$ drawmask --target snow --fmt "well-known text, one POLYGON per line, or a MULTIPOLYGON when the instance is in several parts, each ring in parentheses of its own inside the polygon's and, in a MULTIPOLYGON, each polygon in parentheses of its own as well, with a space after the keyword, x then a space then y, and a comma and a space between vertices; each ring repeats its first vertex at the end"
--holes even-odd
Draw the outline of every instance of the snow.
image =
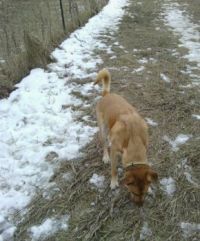
POLYGON ((152 232, 150 228, 149 227, 147 222, 144 222, 143 226, 140 233, 140 240, 145 240, 152 235, 152 232))
POLYGON ((62 176, 63 179, 68 182, 71 181, 73 176, 72 173, 68 172, 69 173, 64 173, 62 176))
POLYGON ((12 238, 14 233, 16 229, 16 228, 9 224, 1 214, 0 215, 0 235, 1 233, 0 237, 0 241, 2 240, 3 241, 5 240, 6 241, 8 240, 11 241, 14 239, 12 238))
MULTIPOLYGON (((118 29, 118 25, 125 11, 123 7, 129 4, 127 0, 120 0, 116 1, 114 0, 110 0, 108 4, 100 13, 89 20, 88 24, 71 34, 70 38, 63 42, 60 46, 60 48, 55 50, 51 55, 59 62, 55 64, 61 66, 71 66, 69 74, 78 78, 84 78, 91 76, 87 73, 92 69, 96 70, 97 64, 103 63, 101 59, 98 55, 93 56, 96 49, 103 49, 110 52, 109 48, 103 41, 100 37, 107 31, 111 33, 116 31, 118 29)), ((55 63, 50 66, 54 69, 55 63)))
POLYGON ((176 138, 175 140, 171 140, 168 136, 165 135, 163 138, 163 140, 167 141, 172 147, 172 150, 176 152, 177 151, 179 150, 179 146, 184 144, 192 137, 191 135, 179 134, 176 138))
POLYGON ((70 159, 76 157, 79 152, 80 147, 85 144, 91 139, 91 135, 95 132, 95 128, 89 126, 85 126, 80 122, 76 122, 73 116, 74 114, 70 108, 64 109, 61 107, 66 104, 71 105, 76 105, 82 102, 70 94, 73 88, 64 84, 66 83, 54 73, 48 73, 41 69, 36 69, 31 71, 30 75, 25 78, 17 85, 18 89, 11 94, 9 98, 0 102, 0 112, 1 116, 0 125, 0 140, 1 144, 0 157, 0 185, 1 189, 0 196, 0 210, 2 215, 6 216, 14 213, 15 210, 24 208, 32 198, 34 193, 37 188, 41 189, 48 187, 48 182, 53 173, 53 169, 57 166, 57 162, 49 163, 46 157, 50 152, 55 152, 60 160, 70 159))
POLYGON ((139 60, 138 59, 138 63, 143 64, 148 63, 148 59, 147 58, 143 58, 139 60))
POLYGON ((199 183, 198 185, 197 180, 194 181, 194 179, 190 173, 186 171, 185 170, 184 174, 188 182, 195 186, 195 187, 199 187, 199 183))
POLYGON ((105 177, 103 176, 97 175, 99 174, 94 173, 90 179, 89 181, 91 185, 92 184, 96 187, 102 189, 104 186, 105 177))
POLYGON ((118 57, 114 56, 111 56, 110 59, 116 59, 118 57))
POLYGON ((158 126, 158 123, 157 123, 153 120, 149 118, 145 118, 145 119, 150 126, 154 126, 152 127, 158 126))
POLYGON ((175 180, 171 177, 167 178, 164 178, 160 180, 160 183, 164 192, 169 196, 173 196, 174 192, 176 191, 175 180))
MULTIPOLYGON (((181 41, 180 47, 184 47, 188 49, 188 54, 184 57, 186 58, 191 62, 196 62, 197 66, 196 69, 199 69, 200 65, 200 39, 199 26, 191 21, 190 17, 181 10, 179 4, 175 3, 170 3, 170 5, 166 5, 166 9, 164 14, 165 16, 165 21, 168 26, 172 27, 176 34, 177 33, 180 37, 180 43, 181 41)), ((194 80, 199 82, 199 77, 197 74, 194 79, 194 80)))
POLYGON ((200 115, 193 114, 192 117, 197 118, 195 119, 200 120, 200 115))
POLYGON ((162 73, 161 72, 160 76, 163 81, 167 83, 170 83, 171 82, 169 77, 162 73))
POLYGON ((180 225, 181 228, 183 233, 183 237, 185 238, 189 238, 194 235, 200 232, 200 224, 195 223, 181 222, 180 225))
POLYGON ((181 161, 181 164, 176 165, 179 167, 177 168, 182 168, 183 172, 183 173, 185 176, 187 181, 191 184, 196 187, 199 187, 198 180, 191 174, 192 172, 192 168, 187 164, 188 160, 186 159, 185 159, 181 161))
POLYGON ((133 73, 137 73, 141 72, 145 70, 145 68, 146 67, 142 66, 138 68, 133 71, 133 73))
POLYGON ((49 218, 44 221, 40 225, 34 226, 28 229, 29 236, 30 236, 32 241, 39 241, 43 240, 61 230, 67 230, 68 226, 68 224, 69 216, 65 215, 58 218, 49 218))
POLYGON ((86 143, 90 141, 97 129, 81 122, 75 121, 80 112, 74 111, 70 106, 90 106, 90 103, 74 96, 72 91, 77 91, 83 95, 87 95, 96 89, 93 86, 92 79, 97 71, 98 64, 102 62, 101 58, 93 51, 99 50, 106 51, 111 47, 104 45, 102 38, 107 31, 114 32, 118 30, 118 26, 125 11, 123 7, 128 4, 128 0, 110 0, 109 2, 99 14, 90 19, 86 25, 73 33, 52 53, 52 57, 58 61, 49 65, 47 71, 43 69, 35 69, 17 85, 17 90, 11 93, 10 97, 0 101, 0 113, 1 117, 0 122, 0 212, 2 220, 0 240, 5 238, 6 233, 13 234, 15 226, 12 216, 16 211, 23 210, 31 200, 38 189, 46 192, 52 186, 48 182, 61 161, 66 161, 81 155, 80 150, 86 143), (54 158, 48 159, 49 153, 55 153, 54 158), (78 79, 82 79, 82 85, 74 83, 78 79), (86 78, 91 79, 91 83, 83 83, 86 78))

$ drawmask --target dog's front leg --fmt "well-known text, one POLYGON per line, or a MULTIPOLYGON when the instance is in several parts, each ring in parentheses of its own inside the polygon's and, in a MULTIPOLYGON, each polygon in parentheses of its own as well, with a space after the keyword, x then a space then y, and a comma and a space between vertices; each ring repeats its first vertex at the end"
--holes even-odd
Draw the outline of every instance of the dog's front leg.
POLYGON ((110 185, 111 189, 114 189, 119 186, 118 182, 117 167, 117 152, 116 147, 115 149, 112 145, 111 150, 111 183, 110 185))

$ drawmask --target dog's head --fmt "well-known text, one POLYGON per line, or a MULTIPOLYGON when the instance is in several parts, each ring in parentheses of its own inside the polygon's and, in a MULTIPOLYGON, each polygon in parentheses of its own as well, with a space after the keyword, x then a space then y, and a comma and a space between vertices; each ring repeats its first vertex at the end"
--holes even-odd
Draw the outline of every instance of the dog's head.
POLYGON ((144 199, 150 185, 150 184, 158 179, 158 176, 156 172, 151 169, 152 168, 147 165, 141 165, 137 166, 133 166, 127 169, 121 182, 121 183, 127 187, 129 192, 130 192, 132 200, 138 205, 141 206, 143 205, 144 199))

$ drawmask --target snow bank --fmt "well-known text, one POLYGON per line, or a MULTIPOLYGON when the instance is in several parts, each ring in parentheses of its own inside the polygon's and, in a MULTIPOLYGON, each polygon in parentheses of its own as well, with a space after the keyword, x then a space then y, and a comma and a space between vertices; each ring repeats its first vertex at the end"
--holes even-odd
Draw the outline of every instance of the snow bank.
POLYGON ((65 215, 58 218, 49 218, 44 221, 43 222, 42 224, 29 228, 28 232, 30 237, 32 241, 41 241, 51 236, 57 232, 61 230, 67 230, 68 226, 68 224, 69 216, 65 215))
POLYGON ((12 241, 13 239, 13 235, 16 229, 15 227, 10 224, 10 223, 6 221, 4 217, 0 214, 0 241, 12 241))
POLYGON ((97 64, 102 63, 100 57, 95 54, 93 50, 106 50, 107 46, 103 42, 102 38, 107 31, 112 32, 116 31, 125 10, 122 8, 127 4, 128 0, 110 0, 107 6, 96 16, 90 19, 88 23, 83 27, 71 34, 69 38, 61 44, 60 48, 55 50, 52 55, 58 62, 48 65, 48 71, 41 69, 35 69, 17 85, 18 89, 12 93, 8 99, 4 99, 0 101, 0 113, 1 117, 0 122, 0 211, 5 229, 1 230, 0 239, 3 239, 3 233, 8 229, 16 227, 12 224, 12 214, 17 210, 22 210, 31 200, 36 190, 41 190, 49 188, 48 182, 54 172, 54 168, 63 160, 74 158, 80 155, 79 151, 86 143, 90 141, 96 129, 86 125, 81 122, 75 121, 80 112, 73 111, 72 106, 87 106, 91 103, 85 102, 71 93, 75 90, 84 95, 87 95, 94 90, 92 83, 84 83, 84 78, 91 78, 97 72, 97 64), (82 81, 82 85, 75 82, 79 77, 82 81), (54 158, 48 159, 49 153, 53 153, 54 158))
POLYGON ((55 50, 51 55, 59 62, 56 64, 52 64, 51 67, 56 69, 58 64, 59 67, 70 66, 68 73, 69 74, 78 78, 82 78, 89 77, 92 75, 89 73, 93 68, 95 71, 96 65, 103 62, 100 57, 96 53, 94 57, 94 51, 98 49, 103 49, 110 52, 110 47, 105 44, 102 38, 107 31, 111 34, 115 32, 118 28, 118 25, 125 11, 123 7, 128 4, 128 0, 110 0, 108 4, 98 15, 91 18, 87 24, 83 27, 71 34, 70 38, 63 42, 60 46, 60 48, 55 50))
POLYGON ((91 139, 91 135, 95 132, 95 128, 83 125, 83 123, 75 121, 73 112, 71 108, 65 109, 61 107, 64 105, 76 105, 82 102, 71 95, 72 86, 66 86, 64 81, 58 77, 55 73, 47 73, 41 69, 34 69, 28 77, 24 78, 21 83, 17 85, 18 89, 10 95, 9 99, 0 101, 0 112, 1 116, 0 123, 0 140, 1 144, 0 153, 0 210, 2 215, 12 214, 17 209, 22 209, 31 199, 36 189, 40 189, 47 188, 49 179, 53 174, 53 170, 57 165, 57 159, 62 160, 74 158, 78 155, 80 147, 87 143, 91 139), (48 153, 55 153, 55 159, 50 163, 47 157, 48 153))
MULTIPOLYGON (((175 3, 170 3, 170 5, 167 4, 166 7, 164 15, 165 15, 165 21, 168 26, 172 27, 176 34, 177 33, 180 37, 180 43, 181 41, 180 47, 184 47, 188 49, 188 54, 184 56, 191 62, 196 62, 197 64, 196 70, 200 68, 200 40, 199 25, 193 23, 188 15, 182 10, 180 10, 180 8, 179 4, 175 3)), ((198 75, 193 75, 190 76, 193 77, 193 81, 200 84, 200 80, 198 75)), ((195 69, 195 67, 192 68, 195 69)))
POLYGON ((197 62, 197 63, 200 68, 200 34, 198 30, 199 29, 199 25, 195 24, 191 21, 189 16, 179 9, 179 5, 176 3, 177 4, 172 4, 166 8, 166 10, 165 15, 166 15, 165 19, 168 25, 172 27, 176 33, 177 32, 180 36, 180 40, 183 44, 181 46, 185 47, 189 50, 189 54, 185 57, 187 57, 189 61, 193 61, 197 62))

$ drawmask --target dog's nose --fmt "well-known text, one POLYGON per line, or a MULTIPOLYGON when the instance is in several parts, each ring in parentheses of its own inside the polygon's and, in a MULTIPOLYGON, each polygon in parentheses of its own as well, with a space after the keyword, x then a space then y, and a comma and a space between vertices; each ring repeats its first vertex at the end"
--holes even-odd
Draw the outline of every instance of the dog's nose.
POLYGON ((142 200, 136 200, 132 199, 132 200, 138 207, 142 207, 144 203, 144 201, 142 200))

